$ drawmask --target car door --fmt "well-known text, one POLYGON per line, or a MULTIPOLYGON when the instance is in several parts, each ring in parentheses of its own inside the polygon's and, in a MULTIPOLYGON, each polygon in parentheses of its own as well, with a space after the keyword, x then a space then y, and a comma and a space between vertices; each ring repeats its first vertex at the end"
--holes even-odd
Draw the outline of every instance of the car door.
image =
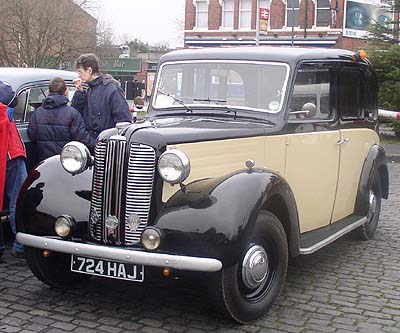
POLYGON ((305 64, 299 67, 289 103, 288 130, 286 145, 286 155, 285 178, 288 182, 295 196, 298 211, 301 233, 317 229, 330 224, 335 198, 339 161, 339 148, 337 142, 340 138, 340 133, 336 126, 336 119, 334 106, 335 102, 333 89, 335 76, 335 70, 333 66, 316 64, 305 64))
POLYGON ((354 212, 355 204, 361 172, 363 165, 369 150, 372 145, 379 142, 378 136, 373 127, 368 129, 368 117, 376 117, 376 88, 373 77, 364 69, 356 65, 347 64, 341 67, 338 73, 338 112, 341 119, 340 139, 338 144, 340 151, 340 162, 337 192, 334 209, 331 222, 335 222, 345 217, 350 215, 354 212))

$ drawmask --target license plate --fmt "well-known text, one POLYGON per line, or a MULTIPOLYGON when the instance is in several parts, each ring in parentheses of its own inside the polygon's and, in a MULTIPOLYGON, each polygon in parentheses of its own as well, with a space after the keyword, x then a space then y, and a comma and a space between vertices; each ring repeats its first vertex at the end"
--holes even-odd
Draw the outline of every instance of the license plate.
POLYGON ((144 266, 142 265, 129 264, 121 262, 111 261, 103 259, 91 258, 79 256, 71 255, 71 271, 88 274, 118 279, 140 282, 144 282, 144 266))

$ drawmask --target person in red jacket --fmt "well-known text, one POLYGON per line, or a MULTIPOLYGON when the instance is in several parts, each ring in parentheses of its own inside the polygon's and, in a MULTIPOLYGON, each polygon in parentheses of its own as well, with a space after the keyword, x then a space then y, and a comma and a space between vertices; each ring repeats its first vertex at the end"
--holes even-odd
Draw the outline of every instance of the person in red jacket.
MULTIPOLYGON (((7 105, 0 103, 0 212, 3 208, 3 198, 5 186, 6 168, 6 162, 8 146, 9 128, 9 122, 7 112, 7 105)), ((4 251, 4 240, 2 227, 2 223, 0 221, 0 258, 4 251)))
MULTIPOLYGON (((11 228, 15 236, 16 233, 16 226, 15 215, 16 203, 19 192, 20 189, 27 176, 27 172, 25 163, 26 155, 25 148, 13 118, 13 108, 17 105, 18 100, 12 88, 8 83, 0 81, 0 102, 7 105, 7 113, 9 124, 8 138, 7 143, 6 169, 5 190, 9 200, 10 222, 11 228)), ((14 240, 12 248, 12 253, 16 258, 24 258, 24 250, 23 245, 14 240)))

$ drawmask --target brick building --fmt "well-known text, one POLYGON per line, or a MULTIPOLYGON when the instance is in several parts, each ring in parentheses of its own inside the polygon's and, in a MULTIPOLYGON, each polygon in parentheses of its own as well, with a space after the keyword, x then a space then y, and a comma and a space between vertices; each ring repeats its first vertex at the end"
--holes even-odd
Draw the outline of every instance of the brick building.
MULTIPOLYGON (((262 18, 268 18, 261 27, 268 31, 259 35, 259 45, 278 45, 311 46, 343 48, 353 50, 364 48, 366 44, 360 32, 366 33, 367 23, 380 17, 387 19, 393 19, 393 14, 389 12, 390 6, 378 0, 258 0, 258 7, 262 10, 267 8, 268 14, 262 18)), ((228 45, 256 45, 257 7, 257 0, 186 0, 185 13, 185 31, 184 35, 185 47, 221 46, 228 45)))

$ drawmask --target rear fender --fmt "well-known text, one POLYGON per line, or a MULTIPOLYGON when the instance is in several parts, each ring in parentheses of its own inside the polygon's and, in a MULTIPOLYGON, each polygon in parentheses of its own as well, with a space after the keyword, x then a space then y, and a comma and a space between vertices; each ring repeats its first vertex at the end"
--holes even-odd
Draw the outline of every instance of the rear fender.
POLYGON ((367 215, 369 207, 369 189, 370 189, 372 180, 374 175, 377 174, 381 177, 382 191, 382 197, 386 199, 388 198, 389 186, 389 182, 387 162, 385 153, 384 148, 376 144, 371 146, 366 159, 363 166, 360 179, 359 184, 355 208, 355 213, 361 215, 367 215))

